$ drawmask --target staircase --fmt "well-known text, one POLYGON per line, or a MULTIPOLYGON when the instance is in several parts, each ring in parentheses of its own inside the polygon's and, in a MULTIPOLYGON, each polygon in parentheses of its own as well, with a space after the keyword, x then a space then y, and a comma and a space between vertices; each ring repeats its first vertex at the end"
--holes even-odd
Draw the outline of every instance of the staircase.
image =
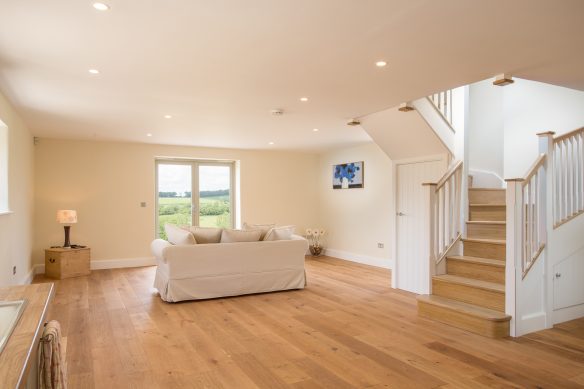
POLYGON ((468 193, 469 203, 469 221, 467 221, 467 239, 462 239, 463 255, 446 256, 446 274, 432 276, 432 294, 418 296, 418 309, 419 315, 485 336, 496 338, 509 336, 509 325, 511 317, 505 314, 505 295, 506 221, 505 189, 470 188, 468 193))

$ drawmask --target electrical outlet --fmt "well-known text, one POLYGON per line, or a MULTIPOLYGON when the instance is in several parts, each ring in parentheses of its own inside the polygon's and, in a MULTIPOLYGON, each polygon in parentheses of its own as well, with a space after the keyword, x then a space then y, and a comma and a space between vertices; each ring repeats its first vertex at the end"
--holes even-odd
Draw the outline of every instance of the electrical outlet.
POLYGON ((145 202, 141 202, 140 205, 142 207, 146 207, 147 205, 147 203, 145 202))
POLYGON ((378 243, 378 248, 384 248, 384 243, 378 243))
POLYGON ((16 275, 16 266, 13 266, 13 275, 16 275))

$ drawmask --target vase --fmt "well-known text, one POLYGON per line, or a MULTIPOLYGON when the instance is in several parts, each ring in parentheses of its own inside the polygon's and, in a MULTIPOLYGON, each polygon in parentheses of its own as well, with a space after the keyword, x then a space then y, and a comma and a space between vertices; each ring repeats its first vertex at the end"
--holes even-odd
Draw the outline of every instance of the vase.
POLYGON ((323 254, 324 250, 324 248, 323 247, 319 245, 319 246, 310 245, 309 248, 311 255, 317 257, 323 254))

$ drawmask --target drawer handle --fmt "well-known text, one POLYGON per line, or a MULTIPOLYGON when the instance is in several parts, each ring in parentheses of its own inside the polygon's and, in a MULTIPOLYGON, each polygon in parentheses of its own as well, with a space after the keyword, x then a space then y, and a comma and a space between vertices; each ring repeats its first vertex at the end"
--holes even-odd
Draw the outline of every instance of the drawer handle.
POLYGON ((51 263, 55 263, 55 259, 53 258, 49 258, 49 262, 51 263))

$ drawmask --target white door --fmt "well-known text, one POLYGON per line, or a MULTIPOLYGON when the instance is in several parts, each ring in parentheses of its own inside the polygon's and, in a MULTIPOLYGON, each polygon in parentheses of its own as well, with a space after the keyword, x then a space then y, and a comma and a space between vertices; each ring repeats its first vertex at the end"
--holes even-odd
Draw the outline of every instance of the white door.
POLYGON ((428 220, 425 211, 427 199, 422 183, 429 182, 437 182, 446 170, 445 162, 441 160, 402 164, 397 165, 397 199, 396 203, 397 255, 394 272, 393 285, 397 288, 420 294, 429 294, 429 259, 428 242, 423 241, 428 227, 428 220))

